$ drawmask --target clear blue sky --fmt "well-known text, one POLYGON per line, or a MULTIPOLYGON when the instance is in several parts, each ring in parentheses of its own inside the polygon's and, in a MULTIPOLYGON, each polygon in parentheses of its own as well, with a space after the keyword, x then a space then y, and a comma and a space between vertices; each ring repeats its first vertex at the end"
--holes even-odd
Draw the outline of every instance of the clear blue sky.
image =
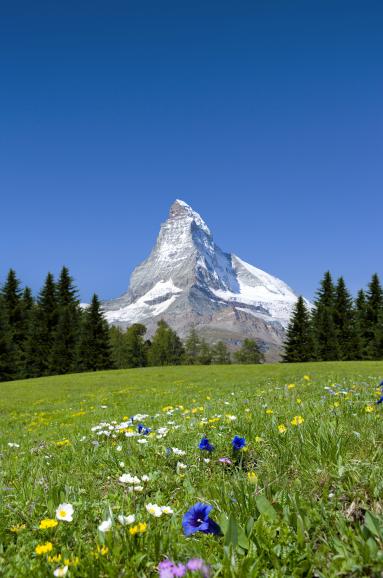
POLYGON ((115 297, 126 290, 131 270, 148 254, 173 199, 182 198, 203 216, 221 247, 285 280, 299 292, 311 297, 324 271, 329 268, 336 276, 343 273, 352 291, 365 285, 375 270, 383 277, 382 241, 383 185, 383 4, 381 0, 266 0, 260 1, 158 0, 25 2, 0 0, 0 280, 11 266, 36 293, 49 269, 56 274, 64 263, 68 265, 86 301, 94 290, 103 298, 115 297))

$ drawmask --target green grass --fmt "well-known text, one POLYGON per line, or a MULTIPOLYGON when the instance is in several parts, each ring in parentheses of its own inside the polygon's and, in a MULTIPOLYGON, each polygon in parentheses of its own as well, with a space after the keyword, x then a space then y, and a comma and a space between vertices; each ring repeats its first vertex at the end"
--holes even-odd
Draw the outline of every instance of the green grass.
POLYGON ((201 557, 211 565, 212 576, 238 577, 331 576, 379 576, 383 570, 383 444, 382 405, 376 406, 377 386, 383 377, 383 362, 278 365, 150 368, 53 377, 0 384, 1 477, 0 482, 0 575, 8 578, 51 575, 69 559, 68 576, 145 578, 158 575, 157 564, 165 558, 184 563, 191 557, 201 557), (145 436, 148 444, 138 444, 138 437, 126 437, 124 432, 99 437, 91 428, 101 422, 117 424, 138 413, 150 415, 142 421, 154 432, 164 426, 169 430, 165 437, 145 436), (207 535, 199 532, 187 538, 182 531, 182 516, 197 500, 213 505, 212 518, 221 525, 223 536, 207 535), (66 501, 74 506, 73 522, 60 521, 55 528, 39 530, 41 519, 55 518, 56 507, 66 501), (131 492, 118 480, 122 473, 149 477, 141 492, 131 492), (135 514, 137 523, 147 523, 146 532, 130 535, 131 526, 120 526, 117 515, 135 514), (151 516, 144 507, 149 502, 172 507, 174 515, 151 516), (246 451, 232 456, 231 439, 237 434, 246 437, 246 451), (197 445, 205 432, 216 449, 211 455, 202 454, 197 445), (53 545, 50 554, 35 554, 35 547, 48 541, 53 545), (110 516, 114 522, 108 533, 98 532, 98 525, 110 516), (182 457, 166 451, 172 446, 186 451, 182 457), (298 426, 290 424, 295 416, 303 416, 304 422, 298 426), (232 459, 232 466, 217 461, 224 456, 232 459), (324 387, 333 385, 337 395, 330 395, 324 387), (283 423, 288 430, 283 434, 277 428, 283 423), (176 468, 179 461, 187 465, 187 469, 176 468))

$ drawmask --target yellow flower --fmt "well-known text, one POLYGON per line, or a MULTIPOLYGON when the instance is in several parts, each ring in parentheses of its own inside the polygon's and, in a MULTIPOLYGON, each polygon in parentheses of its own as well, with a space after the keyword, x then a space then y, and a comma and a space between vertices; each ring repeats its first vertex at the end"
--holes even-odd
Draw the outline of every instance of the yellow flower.
POLYGON ((71 442, 67 439, 66 439, 59 441, 55 442, 58 447, 61 447, 71 445, 71 442))
POLYGON ((75 557, 71 559, 68 558, 64 559, 64 565, 69 566, 77 566, 79 563, 79 557, 75 557))
POLYGON ((374 406, 370 405, 369 405, 365 407, 365 412, 367 413, 371 413, 375 411, 375 410, 374 406))
POLYGON ((137 534, 138 533, 142 533, 146 532, 147 528, 147 524, 145 523, 140 523, 134 526, 129 529, 129 533, 133 536, 137 534))
POLYGON ((303 379, 306 381, 310 381, 311 379, 312 378, 308 375, 304 375, 303 379))
POLYGON ((47 543, 37 545, 35 549, 35 553, 38 555, 40 555, 45 554, 53 550, 53 546, 51 542, 45 542, 47 543))
POLYGON ((162 409, 163 412, 165 412, 169 411, 173 409, 173 406, 169 405, 170 406, 164 406, 162 409))
POLYGON ((266 412, 266 414, 271 415, 273 414, 273 410, 271 409, 267 409, 266 412))
POLYGON ((304 422, 304 418, 303 417, 299 415, 300 416, 295 416, 291 421, 291 425, 295 426, 299 426, 300 425, 304 422))
POLYGON ((302 402, 303 401, 299 398, 297 398, 296 401, 297 404, 301 404, 302 402))
POLYGON ((336 401, 335 403, 334 401, 333 407, 336 408, 340 406, 340 402, 336 401))
POLYGON ((257 443, 261 443, 263 440, 263 438, 259 436, 256 436, 255 438, 255 442, 257 443))
POLYGON ((98 555, 100 555, 104 556, 104 555, 108 554, 109 550, 110 549, 106 546, 105 545, 101 547, 102 546, 97 545, 97 549, 96 550, 93 554, 97 559, 98 555))
POLYGON ((84 415, 87 413, 84 411, 79 411, 77 412, 72 414, 72 417, 79 417, 84 415))
POLYGON ((292 389, 296 387, 297 386, 293 383, 291 383, 287 385, 288 389, 292 389))
POLYGON ((48 555, 48 559, 47 557, 48 562, 52 563, 56 563, 60 562, 62 557, 61 554, 55 554, 57 555, 49 556, 48 555))
POLYGON ((254 471, 251 471, 247 473, 248 480, 251 484, 252 483, 256 484, 258 480, 258 476, 257 475, 254 471))
POLYGON ((287 427, 283 424, 279 424, 281 425, 278 425, 278 429, 279 433, 283 434, 284 433, 287 431, 287 427))
POLYGON ((19 524, 10 527, 10 531, 14 533, 18 533, 25 529, 26 528, 26 524, 19 524))
POLYGON ((40 521, 39 528, 42 529, 47 529, 55 527, 58 525, 58 521, 54 519, 51 519, 47 518, 40 521))

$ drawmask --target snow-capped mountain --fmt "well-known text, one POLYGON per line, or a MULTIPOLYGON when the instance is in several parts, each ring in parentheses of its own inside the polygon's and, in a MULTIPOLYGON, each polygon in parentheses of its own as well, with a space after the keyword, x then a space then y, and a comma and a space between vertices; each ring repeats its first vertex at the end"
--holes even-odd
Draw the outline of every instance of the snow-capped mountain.
POLYGON ((284 282, 249 264, 232 254, 225 253, 215 244, 210 230, 199 214, 183 201, 177 199, 171 207, 168 219, 162 225, 155 245, 149 257, 133 271, 128 291, 120 297, 103 303, 105 316, 111 324, 125 327, 137 322, 147 325, 149 336, 153 333, 159 319, 164 319, 182 336, 186 335, 193 324, 197 331, 210 341, 222 339, 231 344, 237 343, 245 337, 257 338, 270 358, 276 358, 297 296, 284 282))

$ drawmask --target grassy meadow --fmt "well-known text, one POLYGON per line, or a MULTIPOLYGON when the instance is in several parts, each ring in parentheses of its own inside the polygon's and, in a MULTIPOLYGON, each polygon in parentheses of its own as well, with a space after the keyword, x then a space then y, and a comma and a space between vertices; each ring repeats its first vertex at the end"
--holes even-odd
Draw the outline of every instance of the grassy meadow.
POLYGON ((383 362, 332 363, 250 366, 198 366, 136 369, 60 376, 0 384, 0 478, 0 575, 8 578, 36 576, 110 577, 145 578, 159 575, 158 564, 167 559, 181 565, 161 570, 161 576, 278 577, 383 576, 383 404, 377 405, 383 373, 383 362), (185 536, 182 516, 198 501, 213 507, 209 515, 221 528, 221 536, 200 531, 185 536), (211 567, 193 571, 180 566, 197 557, 211 567), (246 439, 243 449, 233 450, 232 439, 237 435, 246 439), (215 449, 211 451, 198 449, 204 434, 215 449))

